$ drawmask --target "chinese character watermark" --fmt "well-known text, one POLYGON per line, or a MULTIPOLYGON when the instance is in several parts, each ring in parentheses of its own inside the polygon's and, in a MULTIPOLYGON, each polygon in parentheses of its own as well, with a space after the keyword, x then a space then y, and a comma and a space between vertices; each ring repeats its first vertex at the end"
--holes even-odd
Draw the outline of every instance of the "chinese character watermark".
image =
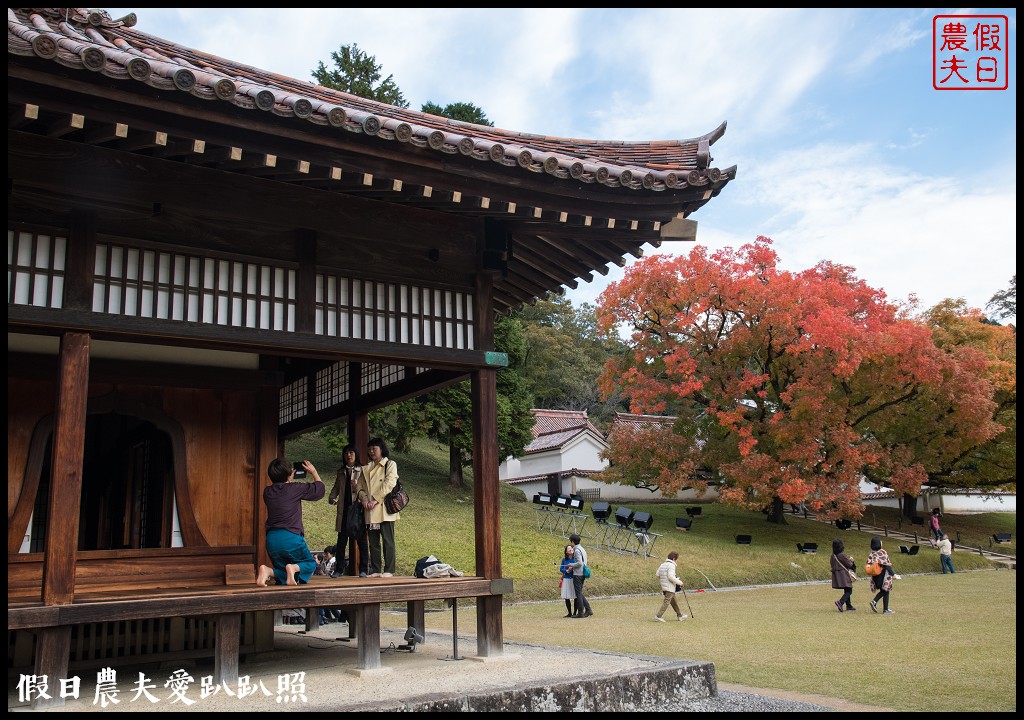
MULTIPOLYGON (((253 681, 249 675, 240 677, 234 689, 225 680, 218 684, 211 675, 200 677, 199 701, 187 695, 195 680, 184 668, 172 672, 163 685, 170 692, 164 699, 173 704, 180 703, 187 707, 218 693, 239 699, 251 696, 275 697, 262 680, 253 681)), ((286 704, 307 703, 305 672, 283 674, 278 676, 276 702, 286 704)), ((121 703, 116 670, 108 667, 97 672, 93 704, 104 708, 121 703)), ((48 675, 31 675, 21 674, 17 685, 19 701, 25 703, 52 699, 48 675)), ((152 705, 162 700, 154 692, 158 686, 143 673, 139 672, 137 681, 133 682, 133 693, 128 702, 132 703, 143 698, 152 705)), ((81 685, 80 677, 59 678, 60 697, 78 699, 81 685)))
POLYGON ((1004 90, 1008 88, 1009 59, 1008 52, 1008 17, 1003 15, 935 15, 932 20, 933 82, 933 88, 937 90, 1004 90))

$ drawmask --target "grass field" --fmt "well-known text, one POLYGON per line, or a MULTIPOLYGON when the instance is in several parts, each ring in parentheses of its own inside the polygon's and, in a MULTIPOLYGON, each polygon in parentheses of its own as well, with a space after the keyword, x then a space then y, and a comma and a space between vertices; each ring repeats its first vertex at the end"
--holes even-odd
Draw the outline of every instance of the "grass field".
MULTIPOLYGON (((867 557, 871 535, 789 515, 787 526, 768 524, 762 514, 707 503, 688 533, 675 530, 675 516, 685 516, 682 503, 629 503, 632 509, 653 514, 653 532, 664 535, 656 541, 652 557, 644 558, 598 551, 589 552, 594 575, 588 586, 593 595, 604 596, 650 593, 654 570, 670 550, 681 552, 681 577, 691 589, 773 584, 828 579, 831 539, 842 536, 848 553, 861 564, 867 557), (812 555, 797 553, 796 543, 817 542, 822 551, 812 555), (735 534, 752 534, 752 545, 736 545, 735 534)), ((394 454, 401 477, 412 498, 396 529, 398 573, 412 574, 417 559, 430 554, 470 575, 475 569, 472 489, 456 490, 447 485, 447 450, 427 441, 418 441, 409 455, 394 454)), ((501 531, 503 576, 514 579, 514 593, 506 598, 510 602, 552 599, 556 596, 557 566, 567 539, 538 529, 536 507, 517 489, 501 486, 501 531)), ((318 551, 337 541, 334 527, 336 508, 323 501, 304 504, 305 531, 311 548, 318 551)), ((973 516, 944 516, 944 525, 951 529, 957 522, 980 538, 995 532, 1010 532, 1016 539, 1015 513, 987 513, 973 516)), ((899 555, 898 546, 907 540, 883 540, 897 570, 906 575, 940 570, 938 552, 924 543, 918 556, 899 555)), ((307 446, 289 445, 289 459, 307 457, 316 465, 330 488, 339 462, 306 435, 307 446)), ((990 569, 995 564, 976 554, 958 552, 953 556, 957 570, 990 569)), ((1014 555, 1015 543, 998 549, 1014 555)), ((594 531, 593 522, 589 520, 582 534, 594 531)), ((584 538, 584 546, 592 546, 593 539, 584 538)))
MULTIPOLYGON (((565 619, 562 601, 516 604, 502 612, 506 640, 715 662, 717 680, 755 687, 816 694, 905 711, 936 712, 1013 712, 1016 706, 1016 573, 1010 569, 907 576, 897 582, 890 598, 895 615, 872 614, 868 604, 871 594, 865 581, 856 582, 853 598, 857 613, 838 613, 832 602, 841 594, 824 583, 696 593, 678 598, 684 612, 694 617, 683 622, 658 623, 652 621, 662 596, 653 589, 645 595, 591 599, 595 616, 581 620, 565 619)), ((427 630, 451 633, 452 623, 450 612, 427 613, 427 630)), ((459 609, 459 634, 473 634, 476 618, 470 603, 459 609)), ((404 613, 385 615, 384 624, 396 628, 404 622, 404 613)), ((472 644, 463 646, 464 652, 473 652, 472 644)))
MULTIPOLYGON (((937 551, 924 544, 918 556, 899 555, 898 546, 906 540, 882 539, 902 577, 892 593, 893 616, 871 613, 866 576, 853 589, 857 613, 838 613, 832 603, 840 595, 827 584, 832 537, 840 536, 859 566, 866 560, 871 534, 789 515, 787 526, 767 524, 763 515, 707 503, 689 533, 674 530, 674 517, 684 515, 682 503, 629 503, 632 509, 652 513, 657 540, 653 557, 643 558, 590 549, 593 578, 586 584, 596 615, 585 620, 566 620, 558 594, 556 564, 567 540, 537 528, 536 507, 514 488, 501 487, 501 532, 503 575, 514 580, 514 593, 505 596, 504 631, 508 640, 713 661, 719 681, 844 698, 855 702, 908 711, 1014 711, 1016 702, 1016 574, 975 553, 955 552, 956 575, 941 575, 937 551), (655 623, 651 619, 661 603, 654 571, 672 549, 680 551, 680 569, 694 617, 686 622, 655 623), (817 542, 822 551, 812 555, 797 553, 796 543, 817 542), (752 534, 752 545, 736 545, 735 534, 752 534)), ((447 484, 447 449, 420 440, 409 455, 393 454, 412 500, 396 529, 399 574, 412 574, 416 559, 431 554, 470 575, 475 568, 472 489, 455 490, 447 484)), ((994 532, 1010 532, 1015 540, 997 550, 1016 556, 1015 513, 945 514, 943 528, 980 544, 994 532)), ((335 508, 323 501, 306 505, 304 517, 310 546, 316 550, 335 542, 335 508)), ((313 460, 330 488, 339 462, 310 437, 288 443, 288 458, 313 460)), ((427 629, 451 632, 451 616, 437 605, 427 615, 427 629)), ((868 508, 864 520, 897 528, 898 516, 888 508, 868 508)), ((471 602, 460 608, 459 633, 471 632, 475 626, 471 602)), ((404 623, 404 613, 384 616, 385 625, 404 623)))

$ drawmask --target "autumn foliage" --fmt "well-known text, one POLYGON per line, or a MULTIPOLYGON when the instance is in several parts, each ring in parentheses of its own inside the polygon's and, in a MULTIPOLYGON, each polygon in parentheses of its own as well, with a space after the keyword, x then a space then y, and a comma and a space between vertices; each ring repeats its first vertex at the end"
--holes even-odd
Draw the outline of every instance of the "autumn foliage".
POLYGON ((686 256, 653 256, 635 264, 601 295, 597 316, 602 333, 629 335, 625 351, 608 362, 599 381, 605 395, 618 391, 629 399, 633 413, 670 415, 677 418, 671 428, 646 428, 639 437, 623 431, 610 438, 608 478, 636 484, 640 478, 670 494, 683 487, 706 488, 709 479, 718 483, 721 501, 753 509, 772 507, 780 515, 782 503, 807 502, 812 509, 829 517, 857 518, 861 515, 860 482, 863 475, 904 493, 917 494, 932 468, 963 449, 996 436, 1003 429, 993 421, 993 388, 978 353, 944 353, 935 343, 931 329, 858 279, 850 267, 824 262, 804 272, 783 271, 769 239, 761 236, 754 243, 710 254, 698 245, 686 256), (922 435, 942 441, 922 443, 922 435))

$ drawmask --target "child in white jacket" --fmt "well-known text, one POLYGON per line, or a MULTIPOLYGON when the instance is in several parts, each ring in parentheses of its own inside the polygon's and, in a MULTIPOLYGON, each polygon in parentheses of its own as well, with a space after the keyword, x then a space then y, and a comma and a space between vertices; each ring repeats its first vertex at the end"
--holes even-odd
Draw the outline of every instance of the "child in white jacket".
POLYGON ((676 594, 682 587, 682 583, 676 574, 676 561, 678 557, 678 552, 672 551, 668 555, 666 560, 659 566, 655 576, 660 582, 664 598, 660 609, 653 620, 660 622, 665 622, 663 615, 670 605, 675 612, 679 621, 686 619, 687 615, 683 614, 676 600, 676 594))

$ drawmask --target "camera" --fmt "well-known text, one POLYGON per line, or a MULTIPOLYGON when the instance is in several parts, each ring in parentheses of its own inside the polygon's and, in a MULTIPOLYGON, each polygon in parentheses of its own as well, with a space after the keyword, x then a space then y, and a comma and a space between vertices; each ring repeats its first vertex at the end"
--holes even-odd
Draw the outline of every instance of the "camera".
POLYGON ((302 461, 293 463, 294 473, 294 478, 305 478, 307 474, 302 461))

